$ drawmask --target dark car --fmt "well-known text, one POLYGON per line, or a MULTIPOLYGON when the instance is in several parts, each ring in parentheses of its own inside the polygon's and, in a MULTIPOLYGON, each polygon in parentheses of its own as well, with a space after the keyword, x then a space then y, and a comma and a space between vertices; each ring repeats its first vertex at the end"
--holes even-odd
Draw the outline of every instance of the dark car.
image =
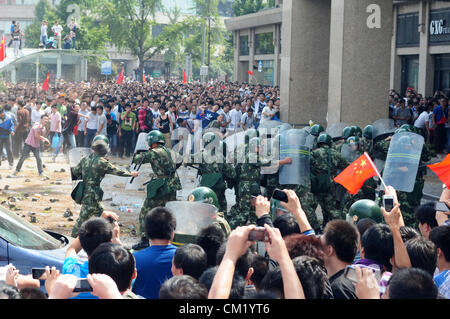
MULTIPOLYGON (((31 274, 31 268, 43 268, 46 266, 54 266, 58 269, 61 270, 68 246, 73 240, 73 238, 49 231, 44 231, 37 227, 32 225, 15 214, 0 206, 0 266, 2 267, 12 263, 18 269, 20 274, 24 275, 31 274)), ((88 260, 83 251, 80 255, 80 261, 88 260)))

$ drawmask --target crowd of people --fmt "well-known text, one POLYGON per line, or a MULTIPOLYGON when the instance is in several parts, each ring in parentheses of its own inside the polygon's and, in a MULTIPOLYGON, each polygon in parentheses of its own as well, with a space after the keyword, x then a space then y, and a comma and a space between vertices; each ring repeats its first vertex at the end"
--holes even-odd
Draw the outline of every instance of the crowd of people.
MULTIPOLYGON (((39 173, 43 174, 39 154, 42 149, 53 146, 53 156, 76 147, 90 147, 96 152, 84 158, 72 171, 73 177, 81 176, 89 181, 91 175, 89 167, 93 167, 92 197, 81 199, 82 211, 72 234, 77 238, 68 246, 62 270, 46 268, 45 294, 37 288, 39 283, 19 273, 12 265, 4 269, 6 283, 0 290, 2 297, 18 298, 183 299, 410 299, 450 298, 450 225, 447 212, 436 210, 433 203, 417 204, 411 213, 405 193, 388 186, 383 193, 393 198, 393 207, 388 210, 375 202, 375 188, 371 187, 371 203, 360 210, 352 204, 350 209, 337 205, 334 187, 325 184, 351 163, 336 151, 330 136, 318 124, 309 129, 316 143, 311 153, 311 175, 328 177, 320 183, 327 189, 313 190, 318 185, 283 187, 277 181, 268 180, 262 185, 259 177, 261 164, 234 163, 216 167, 214 163, 202 163, 197 168, 208 172, 212 179, 217 168, 225 182, 225 188, 215 179, 210 188, 217 192, 207 202, 215 205, 227 220, 204 227, 196 234, 194 243, 173 245, 178 221, 173 211, 157 203, 167 202, 180 186, 174 172, 178 166, 173 163, 170 156, 179 140, 174 134, 177 128, 183 128, 193 135, 213 129, 222 139, 242 130, 246 133, 245 145, 237 145, 236 151, 259 153, 263 141, 255 133, 266 121, 280 121, 280 92, 278 87, 230 83, 186 84, 153 81, 149 83, 130 82, 126 85, 118 85, 112 82, 58 83, 47 93, 29 84, 9 85, 9 92, 0 98, 1 135, 11 169, 16 152, 7 149, 13 144, 22 152, 14 174, 19 172, 24 159, 32 151, 36 157, 39 173), (161 198, 150 197, 151 188, 147 188, 147 197, 140 215, 141 245, 132 252, 121 243, 117 214, 102 210, 99 185, 105 174, 136 177, 138 173, 117 169, 105 159, 106 155, 132 158, 140 133, 146 133, 149 150, 133 158, 133 163, 151 163, 155 178, 167 182, 154 187, 168 186, 161 198), (282 188, 287 200, 281 202, 276 214, 272 213, 271 190, 261 194, 261 186, 282 188), (226 189, 235 187, 236 204, 229 212, 220 202, 226 189), (92 292, 73 293, 80 278, 87 278, 92 292), (315 211, 317 204, 321 206, 324 217, 323 224, 319 225, 315 211), (78 256, 82 249, 89 259, 81 262, 78 256)), ((416 132, 413 128, 403 128, 408 122, 403 98, 391 92, 392 99, 397 99, 398 107, 392 107, 392 117, 403 131, 416 132)), ((444 187, 440 200, 450 206, 450 190, 444 187)), ((352 127, 351 139, 370 138, 352 127)), ((205 147, 215 139, 206 132, 202 138, 205 147)), ((203 203, 207 198, 191 193, 188 198, 203 203)), ((276 162, 279 166, 291 164, 291 158, 276 162)), ((408 96, 408 108, 419 100, 408 96)), ((428 128, 419 132, 428 138, 428 128)), ((351 197, 355 205, 360 197, 351 197)), ((379 143, 388 143, 388 138, 379 143)))

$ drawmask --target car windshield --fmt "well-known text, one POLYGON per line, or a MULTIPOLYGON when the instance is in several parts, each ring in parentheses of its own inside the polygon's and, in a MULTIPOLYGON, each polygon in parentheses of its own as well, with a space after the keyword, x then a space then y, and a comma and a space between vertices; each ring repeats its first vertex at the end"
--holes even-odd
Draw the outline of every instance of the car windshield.
POLYGON ((37 227, 30 224, 4 208, 0 206, 0 236, 11 244, 28 249, 47 250, 57 249, 61 247, 62 243, 37 227))

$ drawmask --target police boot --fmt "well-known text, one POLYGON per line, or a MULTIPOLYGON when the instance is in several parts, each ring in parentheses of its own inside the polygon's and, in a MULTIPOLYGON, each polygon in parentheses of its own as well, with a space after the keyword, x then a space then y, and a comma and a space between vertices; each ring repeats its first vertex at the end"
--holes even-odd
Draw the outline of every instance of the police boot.
POLYGON ((141 241, 138 243, 132 246, 132 249, 135 250, 140 250, 149 247, 149 242, 147 238, 145 237, 141 237, 141 241))

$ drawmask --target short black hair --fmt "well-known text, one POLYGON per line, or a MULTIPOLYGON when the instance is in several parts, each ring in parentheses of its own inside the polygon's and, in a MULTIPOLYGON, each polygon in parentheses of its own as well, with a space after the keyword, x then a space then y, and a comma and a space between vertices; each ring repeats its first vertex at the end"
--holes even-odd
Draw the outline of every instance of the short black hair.
MULTIPOLYGON (((229 297, 229 299, 240 299, 244 296, 245 286, 245 279, 240 275, 236 272, 234 272, 233 277, 232 285, 229 297)), ((199 279, 200 282, 204 284, 208 291, 210 290, 215 276, 217 272, 219 266, 215 266, 209 268, 203 272, 199 279)))
POLYGON ((332 246, 336 253, 337 258, 340 260, 348 263, 352 263, 357 253, 359 236, 357 228, 353 224, 343 220, 332 220, 326 224, 323 235, 325 240, 326 244, 332 246))
POLYGON ((324 299, 328 279, 326 270, 319 260, 313 257, 307 256, 299 256, 292 260, 298 276, 301 282, 306 299, 324 299))
POLYGON ((420 235, 417 231, 417 230, 411 227, 407 226, 404 226, 400 227, 400 235, 401 233, 402 240, 404 243, 409 240, 415 238, 419 237, 420 235))
POLYGON ((434 243, 421 236, 410 240, 408 240, 405 244, 411 263, 411 266, 415 268, 419 268, 426 271, 433 276, 437 265, 437 249, 434 243))
POLYGON ((275 218, 276 219, 272 222, 274 227, 279 229, 282 237, 283 237, 296 233, 300 234, 301 232, 299 226, 295 217, 290 213, 286 213, 279 216, 275 218))
POLYGON ((450 226, 444 225, 445 226, 440 226, 432 229, 430 232, 429 237, 431 241, 435 244, 437 248, 441 249, 444 255, 446 261, 450 262, 450 226))
POLYGON ((426 203, 421 205, 416 208, 414 214, 416 219, 422 224, 427 224, 432 228, 437 227, 438 225, 435 217, 436 213, 435 204, 434 202, 428 202, 426 203))
POLYGON ((157 207, 150 210, 145 217, 145 229, 147 238, 152 239, 160 239, 171 240, 174 232, 176 228, 176 219, 170 210, 164 207, 157 207))
POLYGON ((46 295, 45 294, 41 289, 33 287, 26 287, 21 289, 20 290, 20 295, 22 299, 47 299, 46 295))
POLYGON ((259 255, 254 255, 252 259, 251 266, 254 270, 252 275, 251 275, 250 279, 253 283, 256 289, 260 289, 261 282, 265 275, 269 269, 269 263, 268 259, 263 256, 259 255))
POLYGON ((109 243, 103 243, 96 248, 89 257, 89 273, 94 274, 98 273, 107 275, 114 280, 120 292, 124 292, 130 287, 136 264, 134 256, 129 251, 119 244, 109 243))
POLYGON ((293 259, 300 256, 308 256, 316 258, 324 266, 324 260, 325 254, 319 237, 315 236, 310 236, 302 234, 293 234, 284 238, 287 250, 288 250, 290 258, 293 259))
POLYGON ((159 299, 207 299, 208 291, 204 285, 196 279, 188 275, 182 275, 180 276, 175 276, 165 281, 162 285, 159 291, 159 299))
POLYGON ((358 221, 356 224, 360 237, 361 238, 367 230, 368 229, 372 226, 378 223, 371 218, 363 218, 359 220, 358 221))
POLYGON ((392 269, 392 265, 390 263, 390 259, 394 254, 394 246, 392 233, 388 226, 384 224, 376 224, 368 229, 364 234, 361 239, 361 245, 364 250, 364 254, 365 258, 370 259, 380 264, 385 266, 386 269, 390 271, 392 269))
POLYGON ((0 281, 0 299, 22 299, 22 297, 20 294, 19 290, 15 287, 7 284, 3 281, 0 281))
MULTIPOLYGON (((245 279, 247 275, 250 267, 251 267, 251 263, 253 255, 253 252, 249 249, 247 249, 247 251, 237 259, 235 268, 237 273, 245 279)), ((216 265, 220 265, 226 250, 226 242, 222 244, 217 252, 216 261, 216 265)))
POLYGON ((207 266, 207 257, 205 252, 202 247, 196 244, 187 244, 176 249, 173 259, 174 266, 179 269, 183 269, 183 274, 191 276, 196 279, 198 279, 202 273, 206 270, 207 266))
POLYGON ((215 224, 210 225, 205 227, 201 229, 198 233, 196 237, 196 243, 203 248, 207 256, 207 263, 208 267, 214 266, 217 264, 216 261, 217 252, 222 244, 226 241, 226 236, 224 232, 220 227, 215 224))
POLYGON ((415 268, 406 268, 402 269, 399 269, 394 272, 388 283, 389 299, 436 299, 438 295, 438 290, 432 276, 427 272, 421 269, 415 268))
POLYGON ((101 244, 106 242, 110 242, 113 236, 113 228, 111 224, 106 219, 99 217, 93 217, 82 223, 82 224, 78 232, 78 234, 82 249, 85 251, 88 256, 101 244))

